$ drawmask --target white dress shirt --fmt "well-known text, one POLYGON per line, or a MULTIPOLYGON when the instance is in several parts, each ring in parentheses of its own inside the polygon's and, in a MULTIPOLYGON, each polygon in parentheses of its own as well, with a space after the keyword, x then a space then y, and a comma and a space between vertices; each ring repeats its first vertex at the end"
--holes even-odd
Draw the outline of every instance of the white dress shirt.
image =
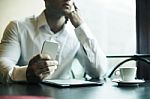
POLYGON ((54 73, 46 79, 70 79, 70 72, 72 64, 74 60, 74 59, 78 59, 80 63, 83 67, 85 71, 90 77, 97 78, 103 77, 105 73, 107 66, 107 62, 106 58, 104 54, 99 47, 97 42, 84 22, 79 27, 75 28, 73 26, 69 20, 65 25, 62 30, 57 33, 54 34, 51 30, 46 21, 45 15, 44 12, 39 16, 37 17, 26 18, 25 20, 15 21, 10 22, 6 29, 5 30, 0 46, 0 78, 1 82, 20 81, 26 81, 26 69, 31 58, 36 55, 41 53, 42 46, 45 40, 47 40, 53 42, 57 42, 59 46, 56 59, 59 63, 58 67, 54 73))

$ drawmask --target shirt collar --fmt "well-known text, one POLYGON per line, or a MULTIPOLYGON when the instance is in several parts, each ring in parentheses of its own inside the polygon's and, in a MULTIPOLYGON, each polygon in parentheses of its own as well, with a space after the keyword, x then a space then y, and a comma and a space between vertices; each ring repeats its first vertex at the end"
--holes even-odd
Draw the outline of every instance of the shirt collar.
POLYGON ((38 23, 37 24, 38 28, 39 28, 43 26, 48 25, 48 23, 47 23, 44 11, 39 15, 38 19, 37 17, 38 23))

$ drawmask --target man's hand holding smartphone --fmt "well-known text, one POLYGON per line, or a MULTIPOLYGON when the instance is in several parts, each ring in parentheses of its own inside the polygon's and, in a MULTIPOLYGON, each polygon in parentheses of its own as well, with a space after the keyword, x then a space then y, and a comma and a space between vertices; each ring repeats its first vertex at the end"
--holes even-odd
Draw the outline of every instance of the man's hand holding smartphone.
POLYGON ((31 59, 27 68, 26 74, 27 80, 28 82, 35 83, 41 82, 43 79, 53 74, 54 72, 57 68, 58 63, 55 59, 57 52, 57 50, 58 46, 50 42, 45 41, 43 45, 42 52, 40 53, 43 53, 36 56, 31 59), (50 56, 51 54, 52 56, 52 57, 50 56))

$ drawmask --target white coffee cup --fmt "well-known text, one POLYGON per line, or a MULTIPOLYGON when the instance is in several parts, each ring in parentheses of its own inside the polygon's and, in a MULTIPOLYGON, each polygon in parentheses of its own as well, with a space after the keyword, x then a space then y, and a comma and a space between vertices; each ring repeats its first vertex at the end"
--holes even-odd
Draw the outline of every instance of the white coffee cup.
POLYGON ((119 68, 120 72, 120 76, 122 80, 123 81, 134 81, 136 77, 136 73, 137 69, 136 67, 121 67, 119 68))

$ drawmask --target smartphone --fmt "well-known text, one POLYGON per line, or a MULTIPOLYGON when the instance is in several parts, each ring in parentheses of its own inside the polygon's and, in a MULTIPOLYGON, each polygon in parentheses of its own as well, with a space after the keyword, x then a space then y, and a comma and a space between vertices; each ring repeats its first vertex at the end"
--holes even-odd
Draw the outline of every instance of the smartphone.
POLYGON ((42 48, 41 54, 47 54, 53 59, 55 59, 57 54, 58 48, 58 43, 54 42, 46 41, 44 41, 42 48))

